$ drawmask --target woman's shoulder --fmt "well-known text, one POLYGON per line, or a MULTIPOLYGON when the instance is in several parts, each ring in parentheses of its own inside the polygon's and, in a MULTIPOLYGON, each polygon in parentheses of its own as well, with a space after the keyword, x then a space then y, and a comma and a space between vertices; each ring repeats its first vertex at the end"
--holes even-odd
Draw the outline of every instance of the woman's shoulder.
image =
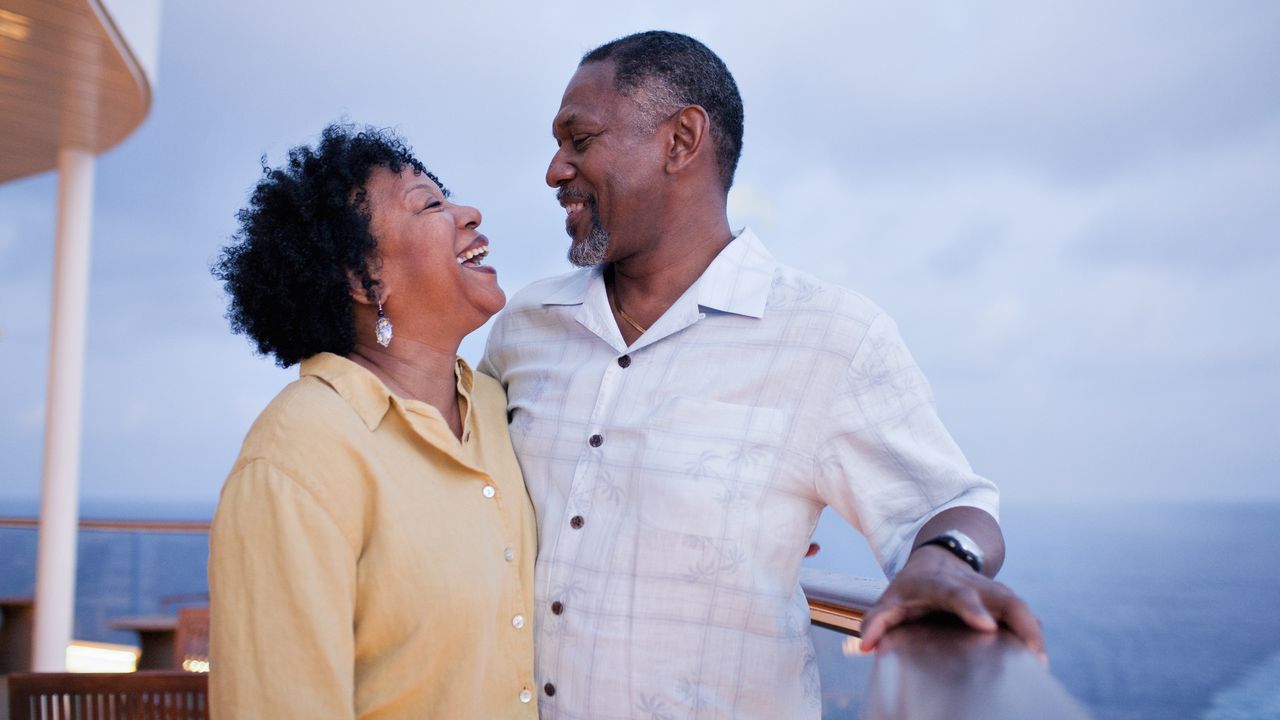
POLYGON ((348 401, 342 397, 338 391, 319 376, 307 375, 295 380, 283 388, 268 404, 259 415, 250 431, 251 436, 257 434, 270 438, 281 434, 292 435, 296 433, 315 434, 340 434, 346 432, 346 427, 359 424, 359 417, 348 401))
POLYGON ((237 465, 256 460, 264 460, 286 472, 313 467, 317 463, 331 462, 340 449, 359 441, 356 436, 367 430, 354 409, 335 389, 317 376, 303 376, 287 385, 271 400, 254 421, 244 439, 237 465))
POLYGON ((507 407, 507 396, 504 388, 499 381, 481 372, 475 371, 473 378, 471 394, 473 403, 477 412, 484 414, 496 414, 505 418, 507 407))

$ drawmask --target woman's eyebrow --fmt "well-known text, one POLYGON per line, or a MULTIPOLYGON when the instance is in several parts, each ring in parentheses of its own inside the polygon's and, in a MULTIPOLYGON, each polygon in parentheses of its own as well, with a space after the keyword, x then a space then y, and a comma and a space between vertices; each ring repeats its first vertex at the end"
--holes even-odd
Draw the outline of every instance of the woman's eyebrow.
POLYGON ((424 190, 430 193, 432 190, 432 186, 426 183, 419 183, 408 188, 405 193, 406 198, 410 194, 417 190, 424 190))

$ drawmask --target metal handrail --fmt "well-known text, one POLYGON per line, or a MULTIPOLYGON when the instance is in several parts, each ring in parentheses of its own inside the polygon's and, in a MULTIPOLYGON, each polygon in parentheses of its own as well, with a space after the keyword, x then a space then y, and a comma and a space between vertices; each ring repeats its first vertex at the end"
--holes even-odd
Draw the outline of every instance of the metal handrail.
POLYGON ((885 582, 872 579, 854 577, 828 571, 802 568, 800 580, 811 611, 811 620, 814 624, 857 637, 859 636, 863 616, 874 604, 886 586, 885 582))
MULTIPOLYGON (((82 519, 79 522, 79 530, 108 531, 196 533, 210 531, 210 521, 145 520, 82 519)), ((38 529, 39 523, 38 518, 26 517, 0 517, 0 528, 38 529)))

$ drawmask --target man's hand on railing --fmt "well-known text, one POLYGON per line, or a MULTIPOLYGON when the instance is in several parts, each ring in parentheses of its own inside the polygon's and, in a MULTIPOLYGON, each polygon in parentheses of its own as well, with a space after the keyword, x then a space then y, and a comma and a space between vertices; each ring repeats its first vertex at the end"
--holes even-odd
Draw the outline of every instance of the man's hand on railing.
POLYGON ((995 632, 1001 624, 1010 630, 1047 663, 1044 642, 1039 622, 1024 602, 1007 587, 976 572, 945 549, 935 546, 926 546, 915 550, 905 566, 890 583, 881 597, 864 618, 861 630, 861 644, 864 651, 871 651, 889 629, 935 612, 946 612, 958 616, 971 628, 985 632, 995 632))

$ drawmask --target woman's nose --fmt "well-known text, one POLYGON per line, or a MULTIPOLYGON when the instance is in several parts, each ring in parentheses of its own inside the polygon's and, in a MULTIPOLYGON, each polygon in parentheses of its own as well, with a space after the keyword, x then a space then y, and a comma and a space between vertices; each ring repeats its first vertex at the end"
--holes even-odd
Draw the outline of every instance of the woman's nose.
POLYGON ((458 221, 461 226, 469 229, 478 227, 482 221, 482 214, 477 207, 463 205, 457 206, 457 213, 458 221))

